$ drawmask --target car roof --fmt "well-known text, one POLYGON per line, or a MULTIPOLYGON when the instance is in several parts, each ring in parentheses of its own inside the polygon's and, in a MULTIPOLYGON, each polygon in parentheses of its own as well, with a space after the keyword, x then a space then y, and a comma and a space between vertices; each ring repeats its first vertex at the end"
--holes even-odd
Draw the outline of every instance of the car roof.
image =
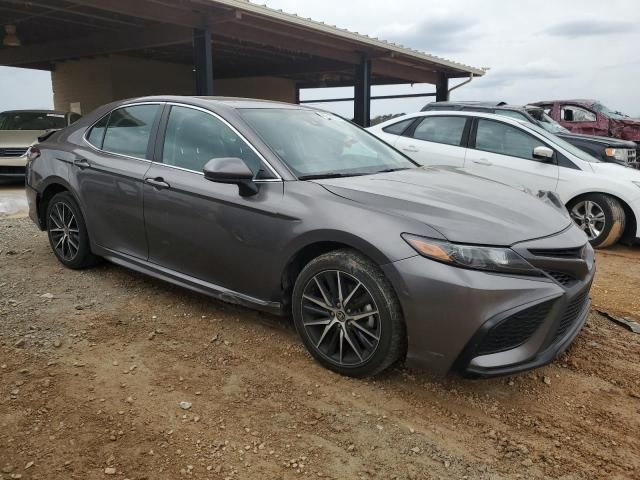
POLYGON ((433 102, 428 104, 425 108, 432 106, 444 107, 451 106, 466 106, 480 108, 486 108, 508 110, 522 110, 541 109, 541 107, 536 105, 515 105, 504 102, 474 101, 449 101, 445 102, 433 102))
POLYGON ((430 116, 442 116, 445 114, 448 116, 462 116, 484 118, 526 127, 526 128, 530 128, 532 124, 528 121, 516 119, 516 118, 493 113, 474 111, 448 110, 433 110, 429 111, 422 111, 409 114, 391 119, 376 125, 372 128, 384 128, 390 125, 412 118, 416 118, 430 116))
POLYGON ((8 110, 0 112, 1 113, 39 113, 52 114, 65 115, 71 112, 58 111, 56 110, 51 110, 29 109, 19 109, 17 110, 8 110))
POLYGON ((248 109, 246 108, 261 109, 277 108, 284 109, 311 109, 308 107, 277 101, 247 98, 218 96, 148 96, 146 97, 131 98, 120 102, 114 102, 118 105, 142 102, 168 102, 185 103, 203 106, 204 107, 218 107, 222 106, 235 109, 248 109))
POLYGON ((561 103, 570 103, 586 105, 592 105, 598 102, 596 101, 598 100, 590 99, 564 99, 562 100, 551 100, 535 102, 536 105, 540 104, 561 103))

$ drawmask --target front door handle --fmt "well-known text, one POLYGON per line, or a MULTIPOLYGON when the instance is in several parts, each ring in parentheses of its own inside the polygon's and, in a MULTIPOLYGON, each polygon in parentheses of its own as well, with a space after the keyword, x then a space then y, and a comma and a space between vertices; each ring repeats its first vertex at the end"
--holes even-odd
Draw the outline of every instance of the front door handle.
POLYGON ((472 159, 473 163, 484 166, 491 166, 492 164, 491 162, 486 159, 472 159))
POLYGON ((73 164, 81 169, 87 168, 90 167, 90 163, 85 159, 84 158, 80 159, 74 160, 73 164))
POLYGON ((162 177, 158 177, 154 178, 145 178, 145 183, 149 184, 150 185, 159 190, 166 189, 170 188, 170 186, 167 182, 166 183, 162 177))
POLYGON ((412 153, 416 153, 420 150, 416 147, 412 145, 408 145, 410 146, 403 147, 402 150, 406 152, 412 153))

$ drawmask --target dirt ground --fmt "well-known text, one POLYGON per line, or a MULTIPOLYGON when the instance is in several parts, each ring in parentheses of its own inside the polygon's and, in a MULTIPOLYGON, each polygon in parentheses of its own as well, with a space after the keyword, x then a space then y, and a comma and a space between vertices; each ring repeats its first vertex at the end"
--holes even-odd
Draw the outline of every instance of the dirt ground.
MULTIPOLYGON (((45 236, 28 219, 0 218, 0 479, 290 479, 301 478, 368 479, 585 479, 640 478, 640 338, 594 312, 573 347, 551 366, 514 377, 476 381, 457 378, 433 379, 423 373, 397 368, 374 380, 360 381, 341 377, 320 367, 307 355, 288 321, 209 299, 106 263, 82 273, 62 268, 51 253, 45 236)), ((597 254, 599 271, 594 289, 594 306, 640 319, 640 249, 618 248, 597 254)))

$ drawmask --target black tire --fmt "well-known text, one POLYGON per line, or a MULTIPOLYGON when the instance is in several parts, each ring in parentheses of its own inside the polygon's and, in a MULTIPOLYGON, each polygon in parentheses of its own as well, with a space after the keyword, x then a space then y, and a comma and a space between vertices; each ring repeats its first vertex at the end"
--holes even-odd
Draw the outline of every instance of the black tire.
MULTIPOLYGON (((359 378, 376 375, 403 358, 406 352, 406 329, 399 301, 392 286, 381 270, 369 259, 354 251, 346 249, 326 253, 316 258, 306 265, 296 280, 292 297, 292 310, 295 328, 310 354, 321 364, 327 368, 343 375, 359 378), (324 311, 315 304, 309 304, 309 294, 304 298, 305 292, 310 292, 309 288, 324 288, 330 298, 337 298, 333 294, 338 290, 342 291, 339 281, 344 285, 344 305, 340 302, 332 302, 334 306, 338 305, 344 314, 343 323, 337 324, 329 334, 325 330, 325 326, 318 327, 323 333, 337 342, 342 342, 343 338, 349 338, 345 344, 345 361, 343 361, 343 349, 339 349, 339 361, 332 357, 316 345, 318 337, 309 325, 309 310, 324 311), (328 275, 337 277, 332 289, 330 283, 322 287, 314 281, 328 275), (349 365, 346 359, 349 354, 353 357, 358 354, 358 360, 349 365), (362 324, 376 336, 363 335, 362 324), (374 348, 369 343, 375 343, 375 336, 379 337, 374 348), (355 293, 347 295, 350 286, 355 293), (374 301, 365 305, 369 298, 374 301), (357 316, 364 317, 355 322, 357 316), (351 348, 352 342, 356 348, 351 348)), ((337 322, 340 311, 326 314, 337 322)), ((325 342, 322 348, 329 349, 325 342)), ((334 349, 334 356, 338 354, 334 349)))
MULTIPOLYGON (((618 199, 605 194, 588 194, 580 197, 569 203, 567 207, 574 221, 588 236, 591 244, 595 248, 603 249, 611 246, 617 243, 624 233, 626 224, 626 217, 624 209, 618 199), (590 201, 592 205, 592 211, 603 212, 600 218, 604 217, 604 225, 596 230, 600 233, 595 236, 589 225, 585 207, 584 207, 590 201)), ((594 222, 594 217, 593 215, 590 222, 594 222)))
POLYGON ((91 252, 89 237, 84 219, 77 203, 70 192, 61 192, 52 197, 47 205, 46 214, 46 224, 50 245, 57 259, 65 266, 72 269, 82 269, 90 267, 98 263, 100 259, 91 252), (62 240, 61 235, 67 235, 68 240, 62 240), (67 232, 60 232, 65 226, 67 227, 67 232))

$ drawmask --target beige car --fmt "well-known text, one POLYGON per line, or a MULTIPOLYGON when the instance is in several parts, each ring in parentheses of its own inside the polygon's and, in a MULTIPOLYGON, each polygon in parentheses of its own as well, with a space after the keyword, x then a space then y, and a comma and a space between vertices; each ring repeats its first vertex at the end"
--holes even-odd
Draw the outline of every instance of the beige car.
POLYGON ((42 135, 46 130, 64 128, 79 119, 80 115, 76 113, 45 110, 15 110, 0 113, 0 178, 24 178, 26 163, 26 152, 29 146, 36 141, 38 136, 42 135))

